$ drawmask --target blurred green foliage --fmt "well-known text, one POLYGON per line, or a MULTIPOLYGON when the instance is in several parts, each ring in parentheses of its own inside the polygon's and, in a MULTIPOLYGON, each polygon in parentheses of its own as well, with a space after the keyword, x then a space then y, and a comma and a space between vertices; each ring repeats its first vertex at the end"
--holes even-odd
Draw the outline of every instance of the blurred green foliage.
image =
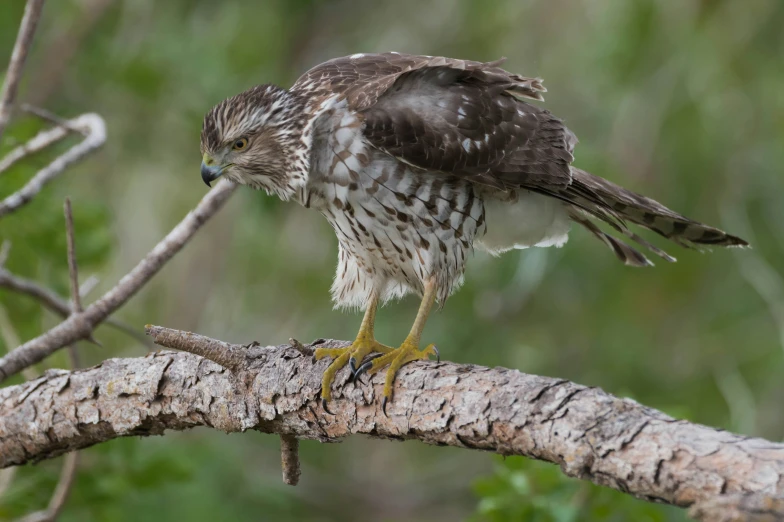
POLYGON ((575 522, 585 520, 608 522, 633 520, 640 522, 661 522, 682 516, 679 509, 640 502, 628 496, 582 481, 566 478, 557 467, 548 464, 519 457, 510 457, 503 460, 499 457, 495 459, 498 463, 492 476, 476 480, 474 491, 481 498, 473 522, 575 522))
MULTIPOLYGON (((47 3, 19 98, 67 117, 94 110, 107 120, 109 139, 105 148, 47 186, 29 206, 0 220, 0 238, 13 241, 8 268, 67 295, 68 284, 61 202, 72 196, 82 278, 94 273, 102 280, 87 301, 109 288, 197 202, 205 190, 198 173, 200 120, 211 105, 256 83, 291 84, 306 68, 337 55, 388 50, 489 60, 507 55, 507 69, 547 80, 549 109, 564 119, 580 138, 577 165, 658 199, 677 210, 751 239, 755 250, 702 254, 670 248, 680 261, 643 271, 625 268, 603 247, 578 229, 564 249, 535 249, 491 259, 478 253, 469 265, 466 284, 429 323, 424 339, 437 341, 444 358, 562 377, 635 399, 679 417, 780 441, 784 432, 784 321, 784 204, 784 132, 783 3, 779 0, 592 1, 540 0, 403 0, 388 2, 282 0, 214 2, 207 0, 64 0, 47 3)), ((281 484, 277 439, 254 434, 230 435, 201 430, 158 438, 118 440, 83 452, 78 479, 61 520, 458 520, 685 520, 684 513, 564 478, 556 467, 512 457, 500 462, 483 453, 355 438, 338 446, 302 443, 303 479, 296 489, 281 484)), ((360 317, 332 311, 328 293, 336 258, 334 234, 317 214, 244 189, 118 316, 137 327, 153 322, 238 342, 280 343, 291 338, 352 337, 360 317)), ((0 518, 13 518, 44 506, 57 479, 60 461, 21 468, 0 503, 0 518)), ((4 347, 35 336, 59 320, 25 297, 0 292, 0 330, 4 347)), ((139 356, 147 348, 111 329, 101 328, 97 335, 106 348, 80 345, 83 360, 90 365, 110 356, 139 356)), ((388 344, 401 341, 418 306, 413 298, 380 311, 376 334, 388 344)), ((0 196, 4 198, 71 143, 73 138, 16 166, 0 178, 0 196)), ((0 56, 9 56, 23 8, 22 0, 0 2, 0 56)), ((35 134, 43 124, 21 115, 4 134, 0 155, 35 134)), ((65 354, 57 354, 37 368, 68 365, 65 354)))

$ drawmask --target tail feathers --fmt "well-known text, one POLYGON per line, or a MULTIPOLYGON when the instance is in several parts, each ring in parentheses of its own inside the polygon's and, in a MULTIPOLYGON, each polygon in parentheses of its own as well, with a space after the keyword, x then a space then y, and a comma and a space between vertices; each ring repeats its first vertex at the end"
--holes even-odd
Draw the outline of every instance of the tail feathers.
POLYGON ((640 267, 649 266, 653 266, 653 263, 639 251, 620 240, 604 232, 588 218, 580 215, 577 211, 569 211, 570 218, 575 222, 581 225, 603 242, 615 253, 616 257, 626 265, 640 267))
POLYGON ((668 262, 677 262, 676 258, 672 256, 665 251, 657 247, 628 228, 628 227, 622 216, 617 215, 614 211, 601 207, 588 205, 588 208, 583 207, 583 211, 607 223, 617 231, 650 251, 668 262))
POLYGON ((613 250, 617 257, 626 264, 632 266, 649 266, 653 264, 642 253, 616 238, 602 231, 590 218, 595 218, 608 224, 615 230, 668 262, 674 262, 676 259, 630 230, 627 221, 653 231, 683 247, 701 250, 706 246, 739 247, 749 246, 746 241, 715 228, 695 221, 671 210, 656 201, 620 187, 608 181, 572 167, 572 184, 558 192, 544 191, 549 195, 571 204, 570 218, 588 230, 613 250))
POLYGON ((651 230, 683 247, 700 249, 700 245, 731 247, 744 247, 749 245, 746 241, 716 228, 693 220, 671 210, 656 201, 625 189, 608 181, 576 168, 572 168, 573 181, 567 190, 579 199, 584 199, 590 204, 599 205, 613 212, 621 221, 626 220, 651 230))

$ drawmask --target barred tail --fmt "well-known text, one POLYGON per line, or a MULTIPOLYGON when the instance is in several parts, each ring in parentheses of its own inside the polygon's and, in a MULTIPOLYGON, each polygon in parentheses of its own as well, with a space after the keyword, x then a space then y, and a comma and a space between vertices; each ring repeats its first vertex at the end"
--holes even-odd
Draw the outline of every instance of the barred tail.
POLYGON ((671 210, 656 201, 625 189, 606 180, 579 169, 572 167, 573 182, 557 194, 549 194, 572 204, 574 208, 570 212, 570 217, 608 245, 623 262, 635 266, 647 266, 652 264, 645 256, 625 243, 601 231, 587 216, 598 218, 607 223, 620 233, 641 245, 665 260, 672 262, 675 258, 646 241, 628 228, 627 221, 653 231, 666 238, 684 247, 699 249, 703 246, 742 247, 749 246, 746 241, 716 228, 693 220, 671 210))
POLYGON ((652 266, 653 264, 647 257, 633 247, 609 234, 605 233, 594 223, 589 218, 582 216, 577 211, 570 211, 569 215, 572 220, 585 228, 609 247, 615 253, 616 257, 627 265, 640 267, 645 266, 652 266))

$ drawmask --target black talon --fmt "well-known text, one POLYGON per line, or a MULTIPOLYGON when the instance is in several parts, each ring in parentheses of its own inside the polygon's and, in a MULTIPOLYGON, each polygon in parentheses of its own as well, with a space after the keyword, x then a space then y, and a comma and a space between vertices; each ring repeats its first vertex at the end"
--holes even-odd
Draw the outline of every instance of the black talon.
POLYGON ((327 400, 323 398, 321 400, 322 407, 328 414, 333 415, 335 414, 329 410, 327 406, 327 400))
POLYGON ((358 369, 356 365, 356 359, 352 356, 349 361, 349 366, 351 371, 351 375, 349 381, 353 383, 357 381, 358 375, 358 369))
POLYGON ((437 362, 440 363, 440 354, 438 349, 437 346, 433 345, 433 349, 437 357, 437 362))
POLYGON ((387 401, 388 403, 388 397, 386 396, 383 397, 382 406, 382 410, 385 416, 388 417, 388 415, 386 411, 387 401))
POLYGON ((367 361, 361 365, 356 370, 353 375, 353 379, 354 381, 358 380, 360 376, 368 370, 372 365, 372 359, 367 361))

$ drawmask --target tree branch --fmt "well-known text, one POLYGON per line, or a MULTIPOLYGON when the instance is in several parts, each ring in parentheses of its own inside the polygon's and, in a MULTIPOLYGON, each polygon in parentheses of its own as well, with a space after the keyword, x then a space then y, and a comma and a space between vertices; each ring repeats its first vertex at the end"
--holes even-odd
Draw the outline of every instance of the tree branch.
MULTIPOLYGON (((628 399, 620 399, 597 389, 558 379, 529 375, 512 370, 446 363, 420 362, 404 366, 396 378, 393 398, 383 415, 380 398, 384 373, 350 384, 348 368, 338 373, 329 414, 319 406, 320 380, 329 360, 315 361, 292 347, 244 347, 185 332, 150 326, 148 332, 158 344, 213 355, 215 346, 226 346, 232 360, 240 354, 245 357, 234 372, 194 354, 163 351, 138 359, 109 359, 97 367, 73 372, 51 371, 38 380, 0 390, 0 467, 38 461, 122 436, 162 434, 166 429, 180 430, 203 425, 229 432, 256 430, 331 443, 356 433, 380 438, 417 439, 425 443, 491 451, 505 455, 521 455, 556 463, 565 474, 623 491, 639 498, 682 506, 727 499, 724 495, 758 495, 761 499, 784 495, 784 445, 674 419, 628 399)), ((340 346, 346 343, 331 340, 319 346, 340 346)))
POLYGON ((25 63, 40 17, 44 0, 28 0, 25 9, 15 45, 13 50, 0 96, 0 139, 10 119, 13 105, 21 78, 25 63))
MULTIPOLYGON (((7 197, 0 203, 0 218, 17 210, 31 200, 34 196, 38 194, 45 184, 64 172, 67 168, 104 144, 106 140, 106 132, 104 120, 98 114, 88 113, 69 121, 69 125, 74 128, 84 129, 87 133, 84 140, 74 146, 35 174, 23 188, 7 197)), ((51 131, 54 135, 58 135, 55 129, 62 129, 61 133, 68 130, 61 127, 57 127, 51 131)))
POLYGON ((47 508, 44 510, 33 512, 17 520, 17 522, 52 522, 56 520, 60 514, 70 492, 75 477, 79 459, 79 452, 72 452, 65 456, 60 478, 47 508))
POLYGON ((40 361, 56 351, 76 341, 88 338, 93 329, 128 300, 162 268, 165 263, 181 250, 206 221, 218 211, 234 191, 237 186, 228 181, 222 180, 206 194, 195 208, 176 226, 127 274, 110 290, 80 313, 73 314, 54 328, 16 348, 0 359, 0 382, 17 373, 24 368, 40 361))
POLYGON ((299 448, 299 441, 294 435, 280 435, 281 445, 281 462, 283 481, 288 485, 297 486, 301 472, 298 452, 299 448))
POLYGON ((71 307, 74 313, 82 313, 83 311, 79 289, 78 272, 78 264, 75 249, 75 234, 74 230, 72 208, 70 198, 66 198, 64 204, 64 213, 66 225, 67 259, 68 257, 69 274, 71 293, 71 307))
MULTIPOLYGON (((26 295, 38 301, 46 308, 64 318, 68 317, 72 312, 71 304, 53 291, 40 285, 34 281, 16 275, 1 266, 0 262, 0 287, 26 295)), ((145 337, 138 331, 127 324, 112 317, 105 319, 105 323, 130 336, 145 345, 149 344, 145 337)), ((80 287, 80 295, 84 294, 85 287, 91 279, 87 279, 80 287)))
POLYGON ((70 129, 63 126, 57 126, 52 128, 40 131, 38 134, 25 143, 12 149, 4 158, 0 159, 0 174, 10 168, 13 164, 29 155, 36 153, 61 140, 67 136, 70 129))

